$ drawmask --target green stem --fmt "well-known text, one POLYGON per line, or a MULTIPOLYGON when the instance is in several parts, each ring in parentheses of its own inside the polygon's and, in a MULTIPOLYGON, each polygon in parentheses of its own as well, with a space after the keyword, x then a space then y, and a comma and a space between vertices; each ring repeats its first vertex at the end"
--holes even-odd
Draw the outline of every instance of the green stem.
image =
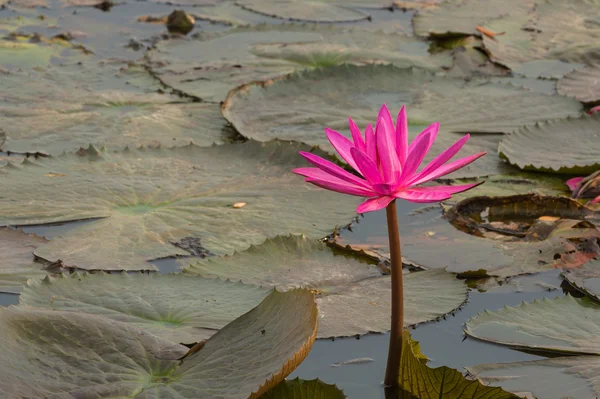
POLYGON ((403 281, 401 251, 399 231, 395 200, 386 207, 391 266, 392 289, 391 314, 391 325, 388 358, 385 378, 384 382, 386 386, 397 387, 399 378, 401 353, 402 349, 402 337, 404 326, 404 312, 403 281))

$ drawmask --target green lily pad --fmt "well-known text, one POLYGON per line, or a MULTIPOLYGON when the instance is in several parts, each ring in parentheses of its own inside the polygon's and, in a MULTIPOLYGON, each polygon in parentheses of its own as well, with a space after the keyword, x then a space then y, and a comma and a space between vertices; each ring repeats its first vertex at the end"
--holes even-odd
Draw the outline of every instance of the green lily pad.
POLYGON ((559 94, 571 97, 573 97, 582 102, 589 103, 594 103, 600 101, 600 64, 576 70, 566 75, 560 80, 557 83, 557 90, 559 94))
POLYGON ((0 67, 4 69, 25 69, 48 66, 52 64, 57 60, 63 58, 74 58, 79 59, 85 57, 87 52, 84 48, 59 39, 48 39, 38 35, 19 35, 10 36, 0 39, 0 67))
MULTIPOLYGON (((342 2, 335 3, 330 1, 316 0, 307 1, 299 0, 237 0, 236 4, 250 11, 269 16, 288 20, 312 22, 353 22, 366 19, 370 16, 363 12, 348 7, 342 2)), ((372 2, 366 1, 367 5, 372 2)))
POLYGON ((584 115, 578 118, 570 118, 537 124, 534 126, 524 127, 507 136, 500 142, 498 150, 501 156, 521 169, 563 174, 591 174, 600 168, 600 161, 598 155, 600 151, 600 115, 584 115), (564 145, 565 134, 568 134, 568 151, 564 151, 564 145))
POLYGON ((517 71, 522 68, 521 64, 536 60, 559 60, 572 63, 586 63, 600 60, 600 46, 598 42, 600 35, 600 28, 593 22, 600 17, 599 4, 598 0, 578 0, 565 2, 560 0, 548 0, 543 2, 538 2, 535 7, 519 14, 510 13, 485 24, 485 28, 495 32, 506 32, 492 38, 484 35, 483 39, 485 47, 494 61, 517 71))
POLYGON ((77 273, 70 276, 60 275, 56 278, 49 278, 29 282, 22 292, 19 300, 19 304, 33 307, 92 314, 135 325, 159 337, 178 343, 192 344, 208 338, 232 321, 260 303, 269 292, 267 289, 215 279, 205 279, 173 274, 169 275, 129 274, 114 275, 102 273, 90 275, 77 273))
MULTIPOLYGON (((600 247, 597 242, 600 233, 594 229, 557 229, 544 240, 533 242, 513 242, 504 240, 491 240, 467 234, 455 228, 446 221, 438 217, 431 217, 424 221, 418 220, 413 223, 404 223, 401 238, 404 261, 428 269, 441 269, 467 277, 481 277, 494 276, 503 278, 523 274, 529 274, 557 268, 578 268, 600 254, 600 247)), ((383 259, 389 258, 386 227, 382 225, 379 231, 371 231, 368 240, 357 239, 350 231, 342 231, 340 236, 334 238, 337 245, 379 256, 383 259)), ((360 224, 352 230, 360 229, 360 224)))
POLYGON ((568 295, 551 299, 536 300, 531 303, 524 303, 517 307, 510 307, 506 306, 501 310, 492 312, 486 311, 467 321, 464 329, 467 334, 476 338, 517 348, 535 351, 544 351, 557 352, 563 354, 583 354, 600 355, 600 340, 597 333, 600 323, 600 305, 585 297, 580 299, 568 295))
POLYGON ((209 145, 223 142, 222 131, 225 125, 217 105, 185 102, 177 96, 156 93, 158 86, 145 71, 138 71, 133 67, 117 75, 113 69, 86 65, 42 70, 31 70, 10 72, 3 75, 2 87, 5 94, 0 102, 0 122, 6 134, 6 143, 0 142, 0 148, 5 151, 50 153, 57 155, 66 150, 76 150, 92 143, 121 149, 126 146, 153 145, 186 145, 192 142, 201 145, 209 145))
POLYGON ((399 382, 401 388, 421 399, 517 399, 518 397, 497 387, 489 387, 476 380, 470 380, 466 378, 458 371, 445 366, 435 368, 431 368, 426 365, 426 360, 421 352, 419 342, 412 341, 409 331, 405 331, 403 335, 403 343, 401 356, 399 382))
POLYGON ((63 260, 66 265, 89 269, 114 270, 139 270, 156 269, 147 260, 191 253, 178 247, 192 247, 199 252, 230 253, 261 242, 270 237, 291 232, 317 238, 328 236, 336 226, 346 225, 354 217, 359 198, 341 195, 302 183, 302 178, 292 173, 291 169, 308 165, 298 154, 298 150, 311 150, 307 146, 284 142, 261 143, 250 141, 245 143, 206 147, 145 148, 120 152, 88 150, 35 160, 26 160, 19 166, 10 164, 0 170, 0 178, 5 189, 0 197, 0 225, 33 225, 102 218, 93 222, 81 225, 36 250, 36 255, 50 261, 63 260), (232 205, 242 202, 247 204, 238 209, 232 205))
MULTIPOLYGON (((210 258, 192 265, 184 270, 188 273, 211 277, 238 279, 249 284, 271 286, 285 290, 298 287, 309 288, 319 293, 316 300, 319 308, 319 338, 365 334, 369 332, 383 332, 389 330, 391 277, 383 275, 378 267, 369 263, 368 259, 335 252, 324 243, 300 237, 289 236, 276 238, 230 257, 210 258)), ((418 272, 405 275, 405 322, 407 326, 435 319, 459 307, 466 299, 467 287, 453 275, 440 271, 418 272)))
POLYGON ((412 37, 396 33, 383 35, 379 32, 342 28, 331 26, 285 24, 281 25, 261 25, 250 27, 240 27, 218 33, 201 33, 198 39, 193 40, 173 39, 159 42, 154 49, 147 53, 149 64, 156 76, 166 85, 204 100, 217 102, 224 100, 229 90, 252 81, 262 81, 279 77, 305 68, 324 67, 348 63, 365 64, 386 62, 403 67, 416 65, 428 69, 437 70, 443 66, 451 66, 452 60, 448 54, 429 55, 427 43, 412 37))
MULTIPOLYGON (((350 115, 361 128, 374 121, 381 103, 385 101, 390 109, 399 110, 402 105, 407 104, 409 129, 413 136, 433 122, 441 122, 441 132, 425 160, 429 160, 463 136, 454 133, 508 133, 521 126, 563 115, 579 115, 581 105, 576 101, 562 97, 539 94, 517 88, 511 85, 480 80, 471 80, 437 77, 425 71, 414 69, 401 69, 390 66, 357 66, 346 65, 295 74, 289 77, 265 84, 248 85, 232 91, 222 108, 223 114, 243 136, 263 141, 276 137, 281 139, 301 141, 334 152, 323 131, 324 125, 349 135, 347 119, 350 115)), ((494 157, 501 134, 481 134, 472 137, 462 151, 465 155, 487 150, 489 155, 450 176, 457 178, 499 174, 508 172, 505 163, 494 157)))
POLYGON ((324 383, 318 379, 312 380, 303 380, 296 378, 297 379, 283 381, 275 387, 270 390, 260 398, 267 399, 343 399, 347 397, 341 390, 334 385, 324 383))
POLYGON ((527 396, 548 399, 562 399, 566 398, 579 399, 594 398, 600 395, 600 358, 596 356, 569 356, 533 361, 528 361, 509 363, 485 364, 466 368, 470 374, 475 375, 480 380, 491 385, 501 386, 505 389, 516 393, 523 397, 527 396))
POLYGON ((38 247, 46 243, 46 239, 33 235, 27 235, 21 231, 4 228, 0 229, 0 292, 18 293, 27 280, 31 278, 45 276, 47 273, 43 264, 34 261, 33 251, 38 247))
POLYGON ((578 269, 568 270, 562 273, 563 275, 568 282, 576 288, 596 300, 600 302, 600 260, 593 260, 582 267, 578 269))
POLYGON ((460 35, 482 35, 475 27, 504 16, 508 19, 526 14, 536 5, 534 0, 508 0, 500 2, 493 0, 448 0, 443 2, 437 7, 422 10, 414 17, 413 22, 415 33, 420 36, 440 36, 444 37, 460 35))
POLYGON ((317 312, 313 294, 305 290, 296 290, 285 293, 273 292, 260 305, 229 324, 208 340, 200 350, 185 357, 183 361, 175 360, 187 352, 187 347, 173 344, 134 326, 97 316, 19 306, 0 309, 0 330, 4 341, 0 359, 2 378, 0 382, 0 393, 7 397, 89 396, 142 398, 159 397, 168 399, 200 397, 210 399, 224 398, 255 399, 285 378, 306 357, 315 338, 317 327, 317 312))

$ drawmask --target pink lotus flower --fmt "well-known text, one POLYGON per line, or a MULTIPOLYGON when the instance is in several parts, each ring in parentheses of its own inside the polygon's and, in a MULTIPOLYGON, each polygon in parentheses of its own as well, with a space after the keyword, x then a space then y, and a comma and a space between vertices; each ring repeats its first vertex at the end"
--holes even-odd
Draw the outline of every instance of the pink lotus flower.
POLYGON ((433 123, 417 136, 409 146, 407 120, 405 106, 400 110, 395 127, 389 109, 384 104, 379 112, 375 129, 370 125, 366 126, 364 138, 357 125, 349 117, 349 125, 353 141, 351 141, 338 132, 325 128, 326 134, 330 142, 339 154, 361 177, 352 174, 333 163, 311 153, 300 151, 301 155, 318 168, 297 168, 293 172, 306 177, 305 181, 326 189, 342 193, 369 198, 357 207, 358 214, 383 209, 395 199, 402 199, 413 202, 426 203, 447 200, 454 194, 468 190, 482 183, 451 186, 416 187, 420 184, 439 178, 467 165, 486 154, 483 152, 447 163, 460 150, 470 137, 466 135, 432 160, 429 164, 419 171, 419 167, 438 135, 439 123, 433 123))
MULTIPOLYGON (((566 181, 566 184, 573 193, 573 198, 582 198, 582 196, 587 197, 594 191, 594 187, 596 188, 596 194, 597 192, 597 185, 596 185, 589 190, 589 192, 584 193, 586 187, 579 187, 584 183, 584 179, 592 178, 598 175, 598 171, 594 174, 589 176, 588 178, 584 177, 578 177, 572 178, 566 181)), ((600 203, 600 194, 594 198, 587 202, 587 204, 596 204, 600 203)))

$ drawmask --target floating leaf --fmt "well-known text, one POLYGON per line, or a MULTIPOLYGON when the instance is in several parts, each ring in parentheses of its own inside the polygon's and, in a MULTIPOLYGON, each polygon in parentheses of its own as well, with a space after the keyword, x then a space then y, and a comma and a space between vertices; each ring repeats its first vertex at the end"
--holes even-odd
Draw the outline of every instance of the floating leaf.
POLYGON ((595 260, 590 262, 578 269, 568 270, 562 273, 563 275, 568 282, 576 288, 596 300, 600 301, 600 260, 595 260))
POLYGON ((185 397, 255 399, 280 382, 305 358, 316 336, 317 324, 317 312, 313 294, 305 290, 295 290, 285 293, 273 292, 260 305, 229 324, 208 340, 202 349, 186 357, 182 362, 175 360, 187 352, 187 348, 156 337, 139 328, 101 317, 68 312, 34 309, 22 306, 0 309, 0 332, 4 340, 0 359, 2 378, 0 382, 0 393, 9 397, 78 396, 126 397, 175 399, 185 397))
POLYGON ((512 164, 524 170, 533 170, 553 173, 582 174, 588 174, 600 169, 600 161, 598 155, 600 151, 600 115, 584 115, 578 118, 570 118, 543 123, 528 127, 524 127, 507 136, 500 142, 498 150, 501 156, 505 158, 512 164), (565 132, 568 132, 568 151, 565 151, 565 132))
MULTIPOLYGON (((0 39, 0 66, 4 69, 26 69, 40 67, 45 67, 51 65, 53 60, 63 57, 68 57, 81 58, 86 55, 86 51, 83 47, 74 45, 60 39, 48 39, 39 35, 28 35, 16 34, 0 39)), ((3 81, 6 79, 3 75, 3 81)), ((5 89, 3 82, 3 89, 5 89)))
MULTIPOLYGON (((346 65, 295 74, 287 78, 263 84, 251 84, 232 91, 222 108, 223 114, 243 136, 263 141, 276 137, 281 139, 302 141, 332 151, 332 147, 322 133, 323 125, 348 134, 348 114, 362 129, 368 123, 374 123, 380 103, 385 101, 390 109, 398 111, 403 104, 409 104, 409 128, 414 135, 433 122, 440 121, 442 129, 426 160, 430 160, 461 137, 453 132, 509 133, 518 127, 562 115, 578 115, 582 105, 568 98, 533 93, 509 85, 487 81, 444 78, 417 69, 401 69, 390 66, 358 66, 346 65)), ((498 174, 506 171, 506 166, 494 156, 488 156, 453 174, 452 177, 469 177, 498 174)), ((464 148, 464 153, 473 153, 484 150, 494 153, 501 135, 488 134, 473 136, 464 148)))
POLYGON ((409 331, 405 331, 403 335, 403 342, 400 366, 399 384, 401 388, 421 399, 517 399, 518 397, 497 387, 489 387, 476 380, 470 380, 466 378, 458 371, 445 366, 433 368, 427 366, 420 351, 419 342, 412 341, 409 331))
POLYGON ((173 39, 159 42, 156 48, 147 53, 153 73, 165 84, 176 89, 208 101, 222 101, 229 91, 235 87, 249 82, 276 78, 304 68, 324 67, 348 63, 365 64, 386 62, 403 67, 414 65, 433 70, 452 65, 451 57, 447 54, 429 55, 427 43, 412 37, 395 33, 386 34, 356 29, 339 28, 331 26, 286 24, 282 25, 261 25, 250 27, 241 27, 218 33, 202 33, 197 40, 173 39), (203 54, 203 58, 198 59, 197 54, 203 54))
POLYGON ((112 69, 84 66, 64 68, 6 73, 2 78, 3 97, 0 101, 0 122, 7 135, 6 144, 0 146, 4 151, 31 152, 39 151, 46 153, 59 154, 66 150, 74 150, 89 144, 106 144, 114 148, 144 145, 186 145, 192 142, 201 145, 210 145, 215 142, 223 142, 222 131, 225 124, 216 105, 184 102, 178 96, 157 94, 158 86, 145 71, 137 73, 134 68, 129 72, 121 72, 117 77, 112 69))
POLYGON ((475 375, 482 381, 496 386, 500 385, 505 389, 516 393, 520 396, 525 396, 548 399, 562 399, 566 398, 579 399, 594 398, 600 396, 600 356, 568 356, 542 360, 492 364, 485 364, 467 368, 470 374, 475 375))
POLYGON ((36 248, 46 243, 46 239, 33 235, 27 235, 21 231, 4 228, 0 228, 0 292, 19 293, 21 287, 29 278, 46 276, 47 272, 44 269, 44 265, 40 263, 35 262, 33 252, 36 248))
POLYGON ((250 142, 209 147, 188 146, 184 147, 130 150, 119 152, 90 150, 35 160, 25 160, 21 166, 10 165, 0 169, 0 178, 6 190, 0 197, 0 225, 35 225, 98 218, 103 219, 78 226, 37 250, 36 255, 51 261, 62 259, 66 265, 89 269, 116 270, 155 269, 147 260, 170 256, 191 254, 172 244, 190 237, 201 238, 195 244, 199 249, 220 254, 230 253, 264 241, 268 237, 291 232, 317 238, 329 235, 334 227, 347 224, 355 214, 359 198, 343 197, 309 185, 298 184, 302 179, 290 171, 294 168, 307 165, 296 152, 307 147, 299 144, 279 142, 262 143, 250 142), (242 200, 248 204, 238 210, 231 205, 242 200), (64 177, 47 177, 48 172, 64 177))
POLYGON ((267 289, 216 279, 205 279, 179 275, 121 274, 121 275, 102 274, 76 274, 34 281, 30 281, 21 294, 19 303, 33 307, 98 315, 137 326, 155 335, 175 343, 192 344, 208 338, 230 322, 261 302, 268 293, 267 289))
POLYGON ((600 355, 600 340, 597 332, 600 327, 600 306, 587 298, 577 299, 568 295, 551 299, 536 300, 531 303, 523 303, 517 307, 506 306, 501 310, 492 312, 486 311, 467 321, 464 329, 467 334, 476 338, 517 348, 535 351, 549 351, 564 354, 585 354, 600 355))
MULTIPOLYGON (((288 20, 312 22, 352 22, 366 19, 370 16, 363 12, 349 8, 345 3, 341 2, 337 4, 327 1, 277 0, 279 1, 265 0, 237 0, 236 4, 250 11, 269 16, 288 20)), ((364 1, 368 5, 372 2, 364 1)), ((387 6, 391 5, 388 2, 387 6)))
MULTIPOLYGON (((280 290, 300 287, 309 288, 318 293, 317 302, 319 309, 319 338, 356 335, 371 332, 383 332, 389 330, 391 277, 382 275, 378 267, 368 263, 366 259, 336 252, 321 242, 291 236, 276 238, 229 257, 211 258, 189 266, 185 272, 204 276, 237 279, 249 284, 273 286, 280 290)), ((452 275, 441 271, 412 273, 405 276, 405 325, 412 325, 437 318, 459 307, 466 298, 467 287, 452 275)))
POLYGON ((275 387, 270 390, 261 397, 263 399, 342 399, 346 398, 343 392, 334 385, 326 384, 318 379, 312 380, 302 380, 298 378, 291 380, 284 380, 275 387))
POLYGON ((576 70, 566 75, 557 82, 557 90, 559 94, 571 97, 573 97, 582 102, 589 103, 594 103, 600 101, 600 65, 596 65, 576 70))
POLYGON ((508 0, 501 2, 494 0, 448 0, 443 2, 437 7, 422 10, 414 17, 413 22, 415 33, 420 36, 435 36, 472 35, 481 35, 476 26, 486 26, 487 22, 503 16, 507 18, 525 14, 536 4, 533 0, 508 0))

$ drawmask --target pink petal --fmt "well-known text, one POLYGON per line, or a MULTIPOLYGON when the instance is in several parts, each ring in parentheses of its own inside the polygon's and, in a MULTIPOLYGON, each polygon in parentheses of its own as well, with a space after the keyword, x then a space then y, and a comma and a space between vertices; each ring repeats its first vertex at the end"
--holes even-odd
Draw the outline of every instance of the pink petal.
POLYGON ((402 168, 404 167, 406 160, 408 152, 408 126, 407 122, 406 109, 403 105, 397 117, 396 128, 396 151, 402 168))
MULTIPOLYGON (((335 177, 353 184, 367 188, 370 188, 366 181, 348 172, 339 166, 316 155, 308 152, 300 151, 300 155, 304 157, 308 161, 317 167, 335 177)), ((354 148, 350 149, 354 151, 354 148)))
POLYGON ((387 132, 388 131, 390 136, 390 140, 393 144, 394 151, 396 147, 396 142, 395 129, 392 117, 390 112, 386 104, 383 104, 380 109, 377 118, 378 123, 382 118, 387 132))
POLYGON ((296 168, 292 172, 306 177, 305 181, 326 189, 346 194, 365 197, 369 197, 376 196, 376 193, 370 190, 365 189, 339 179, 318 168, 296 168))
POLYGON ((401 168, 396 151, 395 140, 394 141, 395 131, 385 122, 384 118, 379 118, 376 128, 377 150, 380 163, 380 171, 384 180, 389 183, 395 183, 400 176, 401 168))
POLYGON ((379 161, 378 159, 377 150, 376 137, 371 124, 366 127, 365 131, 366 153, 371 160, 373 160, 376 165, 379 161))
POLYGON ((437 121, 423 130, 413 141, 408 148, 408 157, 412 151, 414 151, 415 146, 418 138, 427 134, 430 133, 430 139, 429 144, 425 151, 425 155, 427 153, 431 146, 434 142, 437 136, 439 129, 440 124, 437 121))
POLYGON ((350 118, 348 118, 350 131, 354 142, 354 146, 363 152, 366 152, 366 147, 365 142, 361 134, 360 130, 354 121, 350 118))
POLYGON ((367 180, 371 185, 383 183, 383 181, 376 164, 370 157, 362 152, 355 148, 352 148, 351 151, 353 158, 359 169, 361 173, 367 180))
POLYGON ((388 184, 382 183, 384 184, 374 184, 372 188, 375 192, 381 195, 392 195, 397 191, 397 187, 396 185, 388 184))
POLYGON ((566 181, 566 185, 568 186, 571 191, 575 191, 575 190, 579 184, 584 178, 585 177, 574 177, 576 178, 572 178, 566 181))
POLYGON ((407 200, 411 202, 425 203, 430 202, 439 202, 451 198, 451 195, 471 189, 483 183, 483 182, 464 185, 448 186, 419 187, 408 189, 395 194, 396 197, 407 200))
POLYGON ((414 181, 421 179, 421 178, 426 179, 429 173, 433 172, 444 164, 449 160, 457 153, 458 153, 471 136, 467 134, 456 142, 451 146, 436 157, 422 170, 406 183, 410 184, 414 181))
POLYGON ((389 196, 382 196, 384 197, 371 198, 360 204, 357 208, 357 213, 364 213, 379 210, 385 208, 391 202, 396 198, 389 196))
POLYGON ((592 108, 588 111, 588 115, 591 115, 595 113, 600 112, 600 106, 597 106, 592 108))
POLYGON ((600 196, 597 196, 597 197, 589 201, 588 204, 593 204, 600 203, 600 196))
POLYGON ((438 178, 453 172, 471 163, 482 156, 486 155, 486 151, 462 158, 440 167, 428 175, 421 178, 415 181, 411 182, 411 185, 416 185, 438 178))
POLYGON ((354 144, 348 139, 344 136, 338 132, 328 128, 325 128, 325 132, 328 139, 332 145, 338 153, 352 168, 357 169, 356 165, 350 153, 350 149, 354 147, 354 144))
POLYGON ((412 149, 409 150, 408 156, 403 170, 400 179, 399 183, 410 180, 413 175, 420 165, 422 161, 425 156, 427 150, 430 146, 430 140, 431 132, 427 131, 425 134, 421 134, 417 136, 411 145, 412 149))

